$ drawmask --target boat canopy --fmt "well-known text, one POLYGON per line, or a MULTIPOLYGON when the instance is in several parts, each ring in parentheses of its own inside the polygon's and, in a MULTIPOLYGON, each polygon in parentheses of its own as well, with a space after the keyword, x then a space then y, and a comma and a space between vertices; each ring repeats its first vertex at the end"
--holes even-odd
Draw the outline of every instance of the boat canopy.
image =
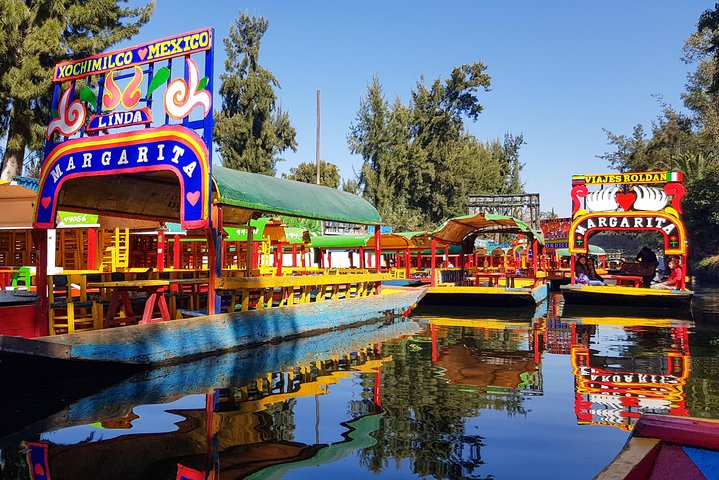
POLYGON ((239 171, 219 166, 213 164, 212 171, 215 194, 214 202, 220 205, 238 208, 224 208, 223 223, 236 225, 245 224, 259 212, 270 213, 306 218, 342 222, 355 224, 378 225, 382 223, 381 215, 370 203, 358 196, 328 187, 252 173, 239 171))
MULTIPOLYGON (((606 255, 606 251, 602 248, 598 246, 594 245, 589 245, 588 250, 590 255, 606 255)), ((569 257, 571 254, 568 248, 557 249, 557 254, 561 257, 569 257)))
MULTIPOLYGON (((349 250, 361 248, 374 249, 374 235, 326 235, 324 236, 318 236, 311 239, 310 247, 332 250, 349 250)), ((414 247, 411 241, 406 237, 392 233, 381 234, 381 248, 383 251, 396 250, 401 250, 414 247)))
POLYGON ((544 245, 543 235, 524 222, 513 217, 509 216, 494 214, 475 214, 456 217, 449 219, 440 227, 430 234, 438 241, 453 244, 461 244, 469 237, 485 233, 505 233, 526 234, 539 241, 540 244, 544 245))

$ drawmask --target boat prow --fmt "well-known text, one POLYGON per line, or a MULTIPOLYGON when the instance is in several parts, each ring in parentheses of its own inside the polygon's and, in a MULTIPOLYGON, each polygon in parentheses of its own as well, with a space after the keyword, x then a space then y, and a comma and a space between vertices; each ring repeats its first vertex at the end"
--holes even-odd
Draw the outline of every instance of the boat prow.
POLYGON ((565 285, 560 287, 565 303, 565 308, 571 305, 582 305, 628 307, 648 307, 658 309, 688 310, 695 292, 687 290, 661 290, 620 286, 565 285))
POLYGON ((684 479, 701 479, 716 478, 719 471, 719 421, 715 420, 650 414, 645 414, 639 419, 628 442, 616 458, 595 477, 596 480, 648 480, 661 478, 684 479))
POLYGON ((456 286, 441 286, 429 288, 419 305, 433 305, 479 307, 534 307, 548 297, 549 286, 546 282, 537 286, 520 288, 504 287, 478 287, 456 286))

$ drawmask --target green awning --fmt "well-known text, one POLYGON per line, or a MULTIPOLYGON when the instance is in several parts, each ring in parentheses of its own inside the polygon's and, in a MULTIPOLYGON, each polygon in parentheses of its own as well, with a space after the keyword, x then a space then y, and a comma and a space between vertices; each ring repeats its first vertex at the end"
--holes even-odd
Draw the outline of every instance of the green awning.
MULTIPOLYGON (((602 248, 598 246, 594 245, 589 245, 589 255, 606 255, 606 251, 602 248)), ((569 252, 568 248, 557 249, 557 254, 561 257, 567 257, 571 255, 569 252)))
POLYGON ((477 214, 456 217, 449 219, 440 227, 431 234, 436 240, 454 244, 460 244, 469 236, 478 234, 495 233, 503 233, 526 234, 539 241, 540 244, 544 244, 543 235, 524 222, 513 217, 509 216, 494 214, 477 214))
POLYGON ((215 203, 228 207, 238 207, 238 209, 224 208, 223 221, 227 224, 246 224, 249 219, 257 216, 258 212, 357 224, 380 225, 382 220, 378 212, 369 202, 358 196, 332 188, 231 169, 213 165, 212 169, 215 192, 215 203))
MULTIPOLYGON (((350 250, 357 249, 361 247, 370 249, 374 248, 374 235, 326 235, 322 236, 313 237, 310 246, 314 248, 344 250, 350 250)), ((402 250, 406 248, 413 248, 412 242, 404 236, 392 233, 381 234, 380 242, 382 251, 391 251, 402 250)))

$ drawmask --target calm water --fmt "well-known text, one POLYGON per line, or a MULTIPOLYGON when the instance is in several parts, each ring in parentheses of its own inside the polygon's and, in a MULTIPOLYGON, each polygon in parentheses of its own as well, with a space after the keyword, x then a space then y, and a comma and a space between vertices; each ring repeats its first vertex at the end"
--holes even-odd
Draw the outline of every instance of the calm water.
MULTIPOLYGON (((215 478, 482 478, 591 478, 620 451, 634 423, 642 411, 719 418, 719 291, 706 289, 697 299, 694 320, 590 317, 560 318, 558 305, 549 306, 549 312, 512 316, 457 310, 416 311, 410 320, 403 319, 147 372, 78 398, 53 398, 53 391, 43 391, 43 404, 60 405, 49 412, 26 402, 7 409, 25 420, 0 430, 0 479, 29 479, 28 455, 49 470, 53 479, 176 479, 179 471, 191 479, 194 472, 215 472, 215 478)), ((44 478, 41 466, 33 478, 44 478)))

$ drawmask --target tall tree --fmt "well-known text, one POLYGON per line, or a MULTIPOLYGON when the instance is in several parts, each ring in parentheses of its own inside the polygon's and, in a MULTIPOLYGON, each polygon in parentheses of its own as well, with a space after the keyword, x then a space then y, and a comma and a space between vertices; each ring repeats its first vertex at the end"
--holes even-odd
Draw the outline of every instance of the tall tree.
MULTIPOLYGON (((316 183, 316 163, 301 162, 298 166, 290 168, 289 174, 282 174, 283 178, 309 183, 316 183)), ((333 188, 339 188, 341 179, 339 171, 336 165, 321 160, 320 165, 320 184, 326 186, 333 188)))
POLYGON ((258 63, 261 40, 269 25, 265 18, 240 13, 224 41, 226 52, 225 71, 220 77, 222 83, 219 91, 222 97, 222 109, 217 113, 214 134, 225 167, 270 175, 277 173, 275 167, 281 153, 289 148, 296 152, 296 131, 291 125, 288 114, 277 104, 275 88, 280 88, 280 84, 273 74, 258 63))
POLYGON ((148 21, 154 10, 154 2, 139 8, 126 7, 128 0, 84 0, 80 1, 62 0, 0 0, 0 25, 3 32, 0 36, 0 137, 6 137, 6 147, 4 152, 0 179, 5 180, 21 174, 27 149, 36 152, 41 151, 52 98, 52 68, 58 61, 86 57, 100 52, 121 41, 128 39, 139 32, 140 27, 148 21))

